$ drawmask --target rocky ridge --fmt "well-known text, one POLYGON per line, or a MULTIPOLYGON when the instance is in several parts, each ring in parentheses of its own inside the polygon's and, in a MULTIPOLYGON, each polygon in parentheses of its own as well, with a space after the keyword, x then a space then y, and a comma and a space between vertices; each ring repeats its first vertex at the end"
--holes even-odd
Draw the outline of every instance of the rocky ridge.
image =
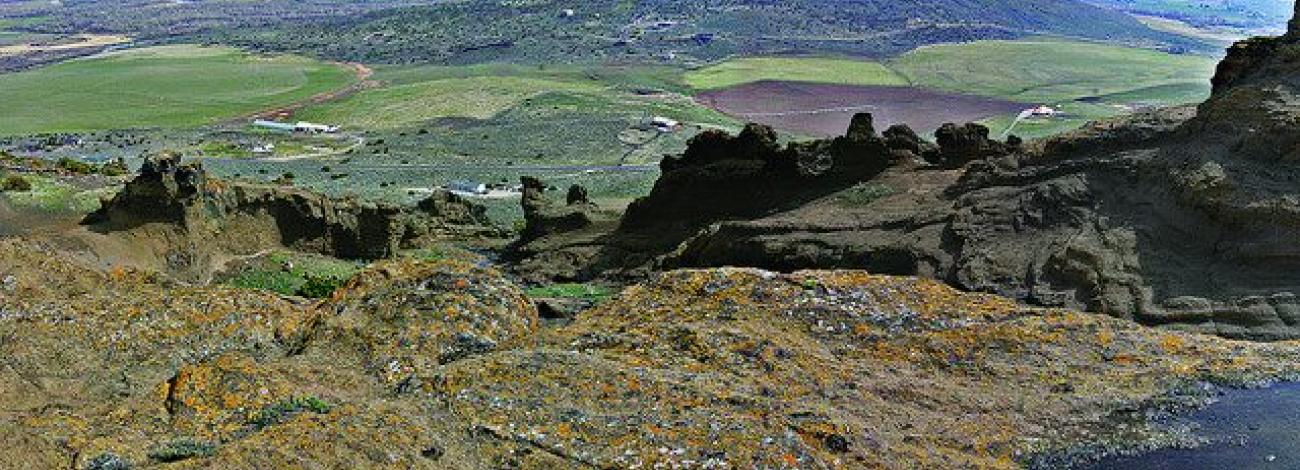
POLYGON ((260 250, 282 247, 347 259, 372 260, 393 257, 399 250, 424 247, 438 240, 503 236, 502 231, 491 224, 483 207, 446 192, 434 194, 411 208, 384 203, 365 202, 354 198, 333 198, 314 192, 283 186, 273 186, 215 180, 208 177, 199 164, 181 164, 179 157, 165 156, 147 160, 137 176, 110 200, 104 201, 100 210, 88 216, 83 223, 91 230, 156 252, 163 269, 181 278, 201 278, 210 270, 214 258, 255 254, 260 250))
POLYGON ((472 255, 437 261, 401 259, 377 263, 325 301, 309 304, 243 289, 178 286, 159 276, 125 269, 101 272, 40 243, 0 239, 0 436, 0 443, 25 466, 49 468, 251 468, 305 467, 482 469, 489 468, 1012 468, 1037 465, 1056 469, 1073 449, 1131 449, 1185 442, 1192 438, 1146 421, 1147 412, 1202 403, 1207 383, 1234 385, 1263 383, 1300 373, 1300 347, 1293 343, 1253 344, 1145 328, 1124 320, 1063 310, 1032 309, 992 295, 963 294, 934 281, 871 275, 856 271, 813 271, 783 274, 751 269, 689 270, 660 274, 557 329, 540 326, 536 311, 520 290, 472 255))

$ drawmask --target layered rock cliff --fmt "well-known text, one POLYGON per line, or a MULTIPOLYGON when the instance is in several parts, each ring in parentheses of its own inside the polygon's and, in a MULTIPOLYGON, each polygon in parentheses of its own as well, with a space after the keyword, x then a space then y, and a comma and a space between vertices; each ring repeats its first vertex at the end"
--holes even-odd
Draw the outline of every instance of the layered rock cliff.
POLYGON ((147 160, 136 177, 98 211, 88 216, 84 222, 92 231, 162 249, 168 270, 185 278, 203 273, 214 257, 251 254, 266 249, 283 247, 348 259, 372 260, 390 257, 402 249, 421 247, 438 240, 499 236, 503 233, 487 219, 483 207, 446 192, 435 194, 411 207, 361 201, 355 198, 333 198, 307 190, 288 187, 211 180, 198 164, 184 165, 174 156, 147 160))

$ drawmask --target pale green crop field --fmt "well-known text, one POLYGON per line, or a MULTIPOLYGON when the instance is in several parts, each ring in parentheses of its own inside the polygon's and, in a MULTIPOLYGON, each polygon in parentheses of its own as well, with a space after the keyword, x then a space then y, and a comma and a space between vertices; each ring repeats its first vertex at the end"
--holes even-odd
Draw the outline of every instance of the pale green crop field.
POLYGON ((0 76, 0 135, 151 127, 174 128, 196 127, 291 103, 347 86, 356 79, 351 71, 343 67, 297 56, 258 56, 230 48, 181 45, 129 50, 0 76))
POLYGON ((1030 102, 1056 102, 1086 97, 1127 94, 1134 100, 1146 99, 1140 91, 1150 90, 1154 99, 1171 104, 1201 100, 1208 96, 1210 80, 1217 61, 1209 57, 1171 54, 1150 50, 1071 41, 1045 39, 1013 41, 986 41, 923 47, 890 61, 889 66, 908 78, 916 86, 1030 102), (1170 89, 1180 90, 1177 94, 1169 94, 1170 89))
POLYGON ((598 84, 512 76, 480 76, 467 78, 450 78, 416 82, 364 91, 338 101, 311 107, 296 114, 298 118, 357 128, 378 129, 395 128, 444 117, 457 117, 487 119, 527 98, 549 92, 594 92, 604 87, 598 84))
POLYGON ((1210 57, 1170 54, 1152 50, 1056 39, 1030 39, 1011 41, 983 41, 922 47, 896 58, 880 62, 854 59, 799 57, 735 59, 686 73, 682 81, 698 90, 709 90, 765 80, 777 80, 873 86, 913 86, 1020 101, 1049 103, 1088 97, 1120 96, 1137 101, 1148 99, 1159 103, 1174 104, 1201 100, 1208 96, 1210 78, 1218 61, 1210 57))
POLYGON ((735 59, 688 72, 683 78, 684 83, 698 90, 711 90, 759 81, 789 81, 857 85, 882 85, 905 86, 910 84, 908 79, 881 63, 864 60, 836 58, 801 57, 752 57, 735 59))

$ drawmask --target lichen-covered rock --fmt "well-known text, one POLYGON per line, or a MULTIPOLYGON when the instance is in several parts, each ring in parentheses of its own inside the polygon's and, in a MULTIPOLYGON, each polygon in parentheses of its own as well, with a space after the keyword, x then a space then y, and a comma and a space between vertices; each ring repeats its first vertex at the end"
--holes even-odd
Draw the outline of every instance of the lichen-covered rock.
MULTIPOLYGON (((30 467, 85 468, 118 463, 137 468, 310 468, 549 469, 572 468, 1013 468, 1077 448, 1125 448, 1169 440, 1140 416, 1151 407, 1199 403, 1200 397, 1177 394, 1185 383, 1261 383, 1300 372, 1300 345, 1238 343, 1211 337, 1145 328, 1124 320, 1069 311, 1027 308, 993 295, 964 294, 933 281, 842 271, 782 274, 750 269, 681 270, 657 276, 555 329, 538 326, 536 311, 518 289, 492 269, 460 261, 385 261, 371 267, 330 299, 317 303, 297 303, 253 291, 170 285, 153 276, 127 271, 99 272, 58 251, 23 241, 3 240, 0 248, 0 354, 0 453, 30 467)), ((1294 299, 1270 299, 1265 304, 1293 316, 1294 299)))
POLYGON ((334 299, 320 307, 324 313, 318 331, 310 341, 309 349, 338 348, 362 352, 364 368, 385 383, 394 384, 449 363, 473 356, 532 343, 539 322, 536 308, 520 289, 491 269, 462 261, 441 261, 413 264, 407 261, 380 263, 363 272, 334 294, 334 299))

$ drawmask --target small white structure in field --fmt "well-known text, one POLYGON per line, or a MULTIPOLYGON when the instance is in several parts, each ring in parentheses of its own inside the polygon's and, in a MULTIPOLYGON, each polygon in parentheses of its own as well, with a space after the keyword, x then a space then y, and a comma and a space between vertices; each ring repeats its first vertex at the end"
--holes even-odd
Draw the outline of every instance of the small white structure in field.
POLYGON ((573 9, 565 9, 561 11, 561 17, 564 18, 570 18, 575 16, 577 12, 573 9))
POLYGON ((658 116, 651 118, 651 125, 660 132, 667 133, 675 132, 681 126, 680 122, 667 117, 658 116))
POLYGON ((268 144, 254 146, 251 150, 253 154, 261 155, 272 154, 276 148, 273 143, 266 143, 268 144))
POLYGON ((259 127, 267 129, 289 132, 292 132, 296 130, 296 126, 291 124, 274 121, 258 119, 253 122, 253 125, 259 127))
POLYGON ((453 181, 447 185, 447 189, 454 193, 458 193, 474 195, 482 195, 487 194, 489 190, 486 184, 470 181, 453 181))
POLYGON ((1032 109, 1028 110, 1028 114, 1033 117, 1043 117, 1047 118, 1054 117, 1059 114, 1059 111, 1046 105, 1041 105, 1032 109))
POLYGON ((336 133, 340 130, 338 127, 329 125, 312 123, 303 121, 296 123, 294 127, 296 131, 308 133, 336 133))

